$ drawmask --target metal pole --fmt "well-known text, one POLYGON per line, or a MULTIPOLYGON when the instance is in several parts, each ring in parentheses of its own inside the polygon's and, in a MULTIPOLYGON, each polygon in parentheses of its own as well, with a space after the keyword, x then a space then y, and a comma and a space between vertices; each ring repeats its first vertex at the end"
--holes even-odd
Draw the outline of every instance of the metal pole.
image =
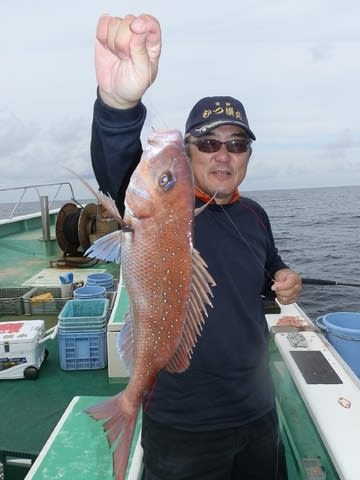
POLYGON ((43 235, 43 239, 44 241, 48 241, 51 239, 50 236, 49 212, 48 197, 49 196, 40 196, 41 210, 42 225, 43 235))

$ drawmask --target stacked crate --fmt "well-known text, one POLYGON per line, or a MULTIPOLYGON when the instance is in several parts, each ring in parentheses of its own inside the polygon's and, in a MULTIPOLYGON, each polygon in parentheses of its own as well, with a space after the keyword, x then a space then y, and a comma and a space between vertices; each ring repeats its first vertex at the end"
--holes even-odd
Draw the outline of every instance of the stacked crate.
POLYGON ((109 311, 109 299, 103 298, 101 299, 76 299, 68 300, 59 315, 58 330, 60 367, 65 370, 101 369, 107 367, 107 355, 106 334, 109 311))

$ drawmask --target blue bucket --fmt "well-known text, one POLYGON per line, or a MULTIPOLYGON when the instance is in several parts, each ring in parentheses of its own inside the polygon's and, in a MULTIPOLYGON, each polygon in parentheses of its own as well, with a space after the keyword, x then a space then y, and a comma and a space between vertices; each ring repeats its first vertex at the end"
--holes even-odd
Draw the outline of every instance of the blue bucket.
POLYGON ((317 326, 326 332, 326 336, 328 340, 354 372, 358 376, 360 376, 360 312, 335 312, 317 318, 316 321, 317 326))
POLYGON ((113 275, 106 273, 95 273, 87 276, 86 286, 102 286, 106 288, 106 290, 112 290, 114 285, 113 280, 113 275))
POLYGON ((80 287, 74 290, 73 294, 74 298, 81 299, 103 298, 107 297, 106 296, 106 288, 102 286, 83 286, 85 287, 80 287))

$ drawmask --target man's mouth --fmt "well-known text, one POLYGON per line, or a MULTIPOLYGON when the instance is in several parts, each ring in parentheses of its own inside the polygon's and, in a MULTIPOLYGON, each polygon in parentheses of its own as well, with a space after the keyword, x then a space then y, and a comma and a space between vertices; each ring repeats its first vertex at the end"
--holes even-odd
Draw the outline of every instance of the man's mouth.
POLYGON ((230 176, 231 174, 231 172, 227 170, 223 170, 215 169, 217 170, 212 170, 211 173, 218 176, 230 176))

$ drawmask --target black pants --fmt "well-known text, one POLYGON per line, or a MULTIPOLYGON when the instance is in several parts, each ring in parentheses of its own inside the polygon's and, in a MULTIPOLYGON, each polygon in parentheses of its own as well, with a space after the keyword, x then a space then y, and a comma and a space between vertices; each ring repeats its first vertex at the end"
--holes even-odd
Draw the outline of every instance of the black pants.
POLYGON ((276 412, 272 412, 247 425, 235 428, 205 432, 186 432, 165 426, 153 421, 145 414, 143 418, 142 443, 144 451, 144 469, 142 480, 287 480, 287 472, 284 447, 280 437, 276 412))

